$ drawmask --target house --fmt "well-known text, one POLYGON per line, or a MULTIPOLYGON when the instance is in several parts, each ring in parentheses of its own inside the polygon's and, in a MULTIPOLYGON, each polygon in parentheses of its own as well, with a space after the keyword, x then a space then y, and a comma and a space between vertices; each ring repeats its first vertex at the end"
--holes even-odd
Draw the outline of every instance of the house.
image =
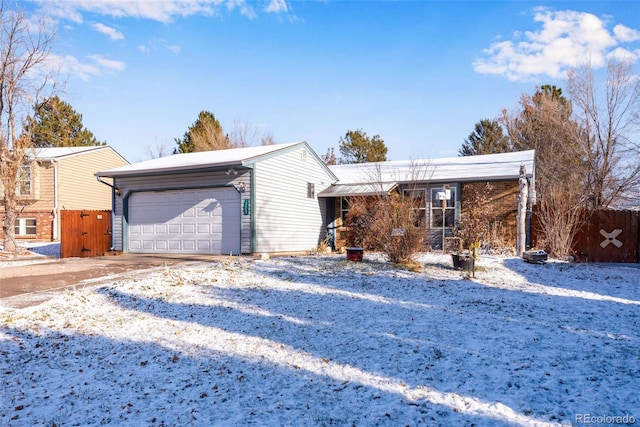
POLYGON ((529 205, 535 201, 535 171, 534 150, 529 151, 449 158, 338 165, 329 167, 339 180, 318 194, 319 198, 327 200, 328 224, 336 247, 345 246, 345 220, 352 198, 389 194, 394 191, 415 198, 419 204, 421 222, 424 226, 428 245, 438 248, 443 248, 443 237, 452 236, 454 228, 464 213, 471 190, 480 185, 491 184, 489 199, 492 206, 492 218, 487 218, 493 231, 506 245, 515 246, 516 238, 516 217, 518 204, 519 180, 522 172, 528 183, 528 192, 529 205))
MULTIPOLYGON (((33 149, 28 153, 25 164, 22 166, 19 185, 17 189, 18 196, 25 207, 20 214, 15 225, 16 239, 60 240, 60 210, 112 210, 112 197, 110 189, 96 180, 94 172, 107 168, 112 168, 128 164, 129 163, 112 148, 108 146, 91 146, 89 147, 58 147, 33 149)), ((0 219, 4 209, 0 206, 0 219)))
POLYGON ((192 153, 179 154, 98 172, 97 177, 113 179, 114 208, 113 245, 115 250, 140 253, 178 253, 235 254, 293 252, 310 250, 316 247, 325 234, 326 203, 317 195, 338 180, 306 142, 192 153))

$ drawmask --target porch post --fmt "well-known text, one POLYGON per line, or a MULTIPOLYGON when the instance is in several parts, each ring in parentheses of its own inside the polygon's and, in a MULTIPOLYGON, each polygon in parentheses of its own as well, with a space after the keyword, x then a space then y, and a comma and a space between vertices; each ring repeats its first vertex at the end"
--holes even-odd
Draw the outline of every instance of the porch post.
POLYGON ((520 167, 519 189, 517 215, 516 238, 516 254, 518 257, 522 257, 525 250, 526 242, 526 220, 528 196, 528 183, 526 177, 526 169, 523 163, 520 167))

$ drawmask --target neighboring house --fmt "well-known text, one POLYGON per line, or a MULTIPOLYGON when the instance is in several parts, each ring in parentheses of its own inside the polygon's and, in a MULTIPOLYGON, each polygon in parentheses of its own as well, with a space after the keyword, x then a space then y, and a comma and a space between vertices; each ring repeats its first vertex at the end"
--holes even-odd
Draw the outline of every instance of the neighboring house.
POLYGON ((522 165, 529 185, 529 205, 535 201, 535 171, 534 150, 529 151, 425 160, 419 160, 337 165, 329 167, 338 178, 338 182, 320 193, 319 197, 327 200, 327 211, 330 215, 327 221, 336 247, 345 246, 344 225, 351 198, 356 197, 388 194, 393 191, 416 198, 420 205, 420 216, 425 228, 426 242, 433 247, 442 248, 442 232, 451 237, 455 226, 465 211, 465 201, 471 188, 489 182, 492 188, 489 198, 492 205, 492 218, 487 218, 493 230, 506 245, 514 246, 516 239, 516 216, 518 204, 519 182, 522 165), (443 202, 440 196, 448 195, 449 199, 443 202))
POLYGON ((113 249, 128 252, 165 253, 237 254, 293 252, 310 250, 318 246, 326 231, 324 200, 319 200, 317 194, 335 182, 336 178, 306 142, 171 155, 166 157, 99 172, 96 176, 113 179, 114 208, 113 249))
MULTIPOLYGON (((19 197, 25 206, 15 224, 16 237, 20 239, 59 240, 61 231, 59 219, 61 210, 112 210, 112 196, 110 188, 99 182, 94 175, 96 171, 128 164, 126 160, 109 146, 93 146, 91 147, 66 147, 40 148, 30 151, 22 168, 17 192, 19 197)), ((0 205, 0 219, 3 215, 3 209, 0 205)), ((3 233, 0 228, 0 238, 3 233)))

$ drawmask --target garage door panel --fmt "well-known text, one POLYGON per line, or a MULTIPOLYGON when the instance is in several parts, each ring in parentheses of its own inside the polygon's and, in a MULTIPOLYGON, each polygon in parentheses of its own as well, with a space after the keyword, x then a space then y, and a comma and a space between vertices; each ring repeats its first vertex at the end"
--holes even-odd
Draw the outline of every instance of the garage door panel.
POLYGON ((241 217, 240 196, 235 189, 222 189, 218 188, 193 190, 134 193, 129 200, 129 224, 128 249, 133 252, 226 254, 240 252, 240 237, 241 217))

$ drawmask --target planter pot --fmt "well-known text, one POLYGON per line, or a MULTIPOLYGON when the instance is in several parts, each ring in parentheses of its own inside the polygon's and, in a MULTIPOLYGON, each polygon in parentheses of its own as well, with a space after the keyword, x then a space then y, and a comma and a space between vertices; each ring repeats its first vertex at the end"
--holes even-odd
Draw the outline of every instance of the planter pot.
POLYGON ((452 259, 454 268, 458 270, 465 270, 470 271, 474 269, 474 259, 470 255, 460 254, 452 254, 452 259))
POLYGON ((363 254, 364 250, 363 248, 355 247, 348 247, 346 251, 346 255, 348 260, 358 262, 363 260, 363 254))

